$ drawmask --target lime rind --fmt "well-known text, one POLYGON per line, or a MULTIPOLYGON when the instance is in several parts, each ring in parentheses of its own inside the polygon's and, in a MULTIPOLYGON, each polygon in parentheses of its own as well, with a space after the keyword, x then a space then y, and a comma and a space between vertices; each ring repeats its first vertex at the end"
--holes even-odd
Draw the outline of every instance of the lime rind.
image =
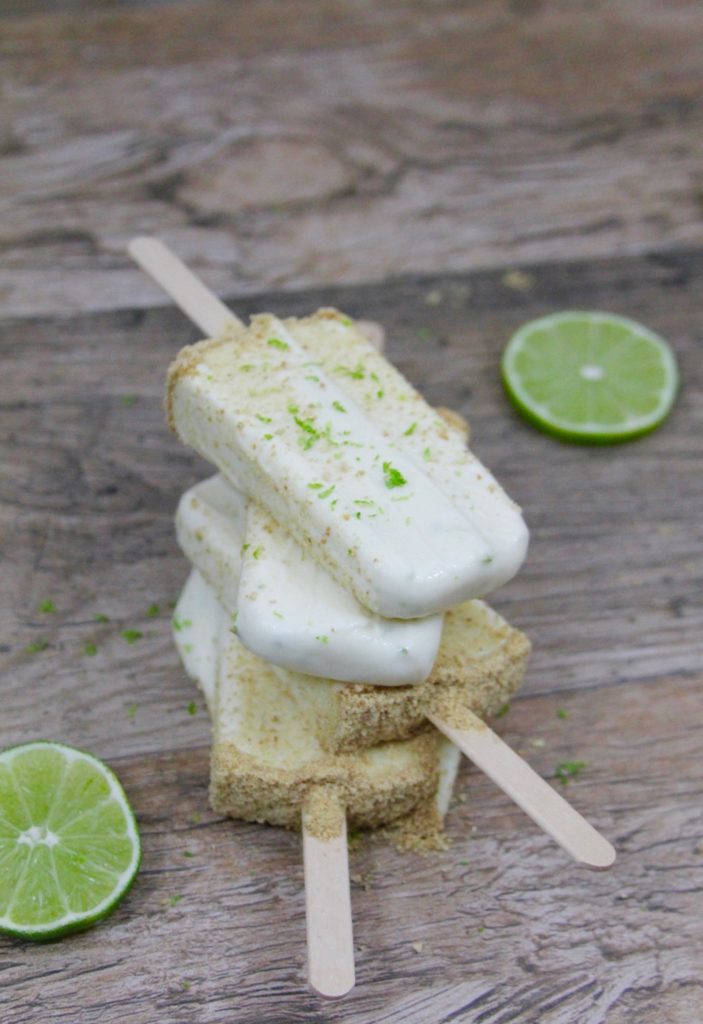
POLYGON ((0 931, 14 937, 46 942, 89 927, 111 913, 133 885, 141 860, 141 843, 135 818, 121 784, 112 770, 93 755, 66 745, 49 741, 35 741, 4 750, 0 755, 0 870, 5 884, 0 886, 0 931), (63 799, 72 770, 82 771, 83 787, 80 796, 92 798, 91 807, 81 811, 68 820, 56 820, 55 811, 63 799), (50 780, 40 765, 39 776, 51 792, 51 801, 41 785, 38 790, 29 784, 28 764, 34 754, 47 757, 63 767, 60 778, 50 780), (108 817, 109 827, 103 835, 89 831, 71 832, 69 826, 90 821, 100 806, 115 812, 108 817), (41 827, 35 823, 41 819, 55 837, 55 844, 37 843, 28 853, 20 849, 23 844, 21 836, 41 827), (12 912, 22 900, 32 908, 18 919, 12 912), (19 777, 14 786, 14 802, 8 788, 14 781, 14 767, 19 768, 19 777), (107 865, 110 845, 113 857, 113 865, 107 865), (103 847, 103 859, 91 857, 103 847), (45 886, 46 876, 52 876, 53 884, 45 886), (90 870, 80 871, 83 864, 90 870), (124 856, 115 855, 118 848, 124 856))
MULTIPOLYGON (((588 444, 612 444, 642 436, 656 428, 669 414, 676 398, 679 384, 678 370, 672 350, 660 336, 630 318, 602 312, 569 311, 546 316, 525 325, 514 334, 503 353, 501 369, 504 386, 513 403, 522 415, 540 429, 561 439, 588 444), (610 406, 610 416, 595 418, 593 408, 586 410, 586 418, 574 422, 574 412, 583 416, 584 410, 569 408, 569 416, 554 410, 554 399, 548 407, 544 402, 550 393, 550 386, 562 379, 565 367, 573 368, 588 358, 584 350, 588 344, 588 334, 595 341, 610 333, 613 337, 609 350, 599 349, 599 361, 611 366, 634 344, 641 348, 638 354, 638 376, 636 384, 622 378, 608 382, 608 388, 598 388, 602 414, 610 406), (563 341, 563 334, 573 335, 575 326, 581 333, 572 349, 570 341, 559 350, 560 361, 551 373, 540 376, 538 370, 540 358, 552 361, 550 354, 556 339, 563 341), (621 410, 627 404, 631 410, 642 393, 641 380, 649 377, 657 401, 638 414, 623 416, 621 410), (529 390, 522 385, 525 378, 530 384, 529 390)), ((573 394, 564 400, 567 406, 575 400, 573 394)))

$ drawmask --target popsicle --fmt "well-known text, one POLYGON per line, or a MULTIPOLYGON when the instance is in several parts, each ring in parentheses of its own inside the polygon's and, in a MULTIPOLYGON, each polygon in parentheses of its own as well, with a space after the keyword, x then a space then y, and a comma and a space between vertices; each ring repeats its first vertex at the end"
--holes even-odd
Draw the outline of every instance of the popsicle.
MULTIPOLYGON (((389 645, 378 641, 378 635, 387 625, 408 632, 415 620, 396 622, 378 619, 378 630, 350 630, 346 646, 351 665, 347 678, 362 681, 350 684, 323 678, 317 662, 302 673, 272 665, 327 750, 338 752, 409 737, 427 726, 427 709, 442 706, 470 707, 482 717, 495 713, 510 699, 522 680, 531 644, 522 632, 513 628, 483 602, 476 599, 445 612, 441 643, 421 683, 413 686, 375 686, 382 666, 372 664, 366 648, 358 656, 352 640, 369 644, 379 662, 389 645), (374 673, 370 680, 361 671, 370 665, 374 673)), ((188 558, 213 588, 230 617, 230 624, 246 647, 263 656, 252 644, 240 609, 250 603, 252 617, 271 621, 269 630, 273 635, 280 620, 270 611, 284 608, 290 646, 272 650, 282 664, 295 667, 300 664, 296 629, 315 656, 317 648, 326 653, 344 619, 323 588, 312 592, 325 595, 310 617, 300 615, 295 603, 306 608, 306 576, 298 571, 300 564, 310 566, 323 582, 332 579, 300 551, 288 562, 289 578, 274 574, 270 603, 265 589, 252 591, 253 600, 242 599, 242 588, 237 586, 241 537, 234 525, 245 502, 218 476, 195 486, 181 500, 176 518, 179 541, 188 558), (329 632, 330 644, 320 643, 319 634, 329 632)))
POLYGON ((519 511, 457 435, 342 314, 327 309, 303 320, 282 321, 270 315, 256 316, 248 328, 229 326, 220 337, 183 349, 170 369, 167 400, 170 421, 183 440, 217 465, 231 483, 264 506, 362 605, 386 617, 411 618, 429 615, 494 589, 514 576, 526 553, 527 531, 519 511))
MULTIPOLYGON (((246 650, 228 628, 228 618, 213 591, 198 572, 192 570, 175 610, 174 640, 186 670, 203 691, 213 722, 214 740, 211 770, 211 798, 214 809, 242 819, 292 827, 298 826, 305 794, 312 785, 332 785, 343 796, 349 821, 357 827, 378 827, 407 813, 437 791, 441 767, 447 775, 447 762, 456 763, 459 752, 433 729, 409 739, 337 755, 325 751, 313 727, 314 717, 306 711, 306 706, 264 662, 246 650)), ((444 778, 441 806, 446 810, 451 788, 444 778)), ((314 679, 308 685, 321 686, 314 679)))
POLYGON ((419 683, 429 675, 437 655, 442 627, 441 615, 411 620, 384 619, 365 608, 343 588, 261 506, 238 493, 220 474, 194 486, 182 496, 176 515, 177 538, 184 553, 216 591, 235 624, 239 638, 248 649, 269 662, 301 673, 342 681, 362 680, 385 686, 419 683))

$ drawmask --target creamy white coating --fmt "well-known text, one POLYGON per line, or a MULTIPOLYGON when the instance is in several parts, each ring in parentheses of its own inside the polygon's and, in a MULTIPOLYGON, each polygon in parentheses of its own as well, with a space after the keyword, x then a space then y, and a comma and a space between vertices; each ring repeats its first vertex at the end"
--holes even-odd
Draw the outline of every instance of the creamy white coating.
POLYGON ((216 591, 245 647, 270 663, 307 675, 346 682, 365 682, 386 686, 418 684, 429 675, 441 640, 442 615, 415 620, 388 620, 371 613, 337 583, 260 505, 248 501, 219 475, 196 485, 183 495, 176 514, 177 537, 184 553, 216 591))
POLYGON ((431 614, 496 588, 517 572, 526 552, 527 532, 519 511, 484 468, 402 377, 357 332, 349 331, 350 346, 360 361, 336 366, 344 324, 337 318, 308 329, 314 318, 288 327, 274 317, 256 317, 252 329, 234 332, 219 344, 204 347, 193 369, 176 380, 172 393, 172 417, 180 435, 265 506, 364 605, 388 617, 410 618, 431 614))
POLYGON ((197 570, 192 570, 177 602, 172 621, 172 635, 186 673, 202 690, 210 714, 212 715, 220 645, 223 634, 227 627, 226 616, 214 591, 197 570))

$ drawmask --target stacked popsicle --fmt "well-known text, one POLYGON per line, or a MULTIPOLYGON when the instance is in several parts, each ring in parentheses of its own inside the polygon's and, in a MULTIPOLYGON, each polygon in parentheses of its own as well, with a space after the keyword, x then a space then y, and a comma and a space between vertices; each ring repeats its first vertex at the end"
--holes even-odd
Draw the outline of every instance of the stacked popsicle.
POLYGON ((480 722, 506 702, 521 680, 530 643, 479 599, 514 576, 526 553, 527 532, 519 510, 468 448, 461 423, 432 409, 349 318, 331 309, 300 320, 257 315, 246 328, 157 242, 143 239, 132 242, 131 253, 212 338, 182 350, 168 373, 168 421, 180 437, 220 471, 182 496, 177 515, 178 540, 194 568, 175 612, 175 639, 187 670, 202 685, 214 722, 210 801, 217 810, 243 819, 304 828, 310 981, 325 994, 340 994, 354 983, 346 864, 346 822, 363 827, 383 826, 429 804, 440 819, 448 807, 461 747, 579 860, 606 866, 613 849, 480 722))

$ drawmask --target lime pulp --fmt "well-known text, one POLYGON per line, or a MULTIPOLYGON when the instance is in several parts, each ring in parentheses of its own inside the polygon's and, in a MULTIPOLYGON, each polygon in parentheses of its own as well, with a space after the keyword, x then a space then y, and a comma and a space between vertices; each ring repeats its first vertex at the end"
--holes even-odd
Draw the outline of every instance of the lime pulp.
POLYGON ((140 863, 141 851, 136 821, 116 774, 94 756, 59 743, 38 740, 0 752, 0 931, 24 939, 49 940, 85 928, 109 915, 133 883, 140 863))

